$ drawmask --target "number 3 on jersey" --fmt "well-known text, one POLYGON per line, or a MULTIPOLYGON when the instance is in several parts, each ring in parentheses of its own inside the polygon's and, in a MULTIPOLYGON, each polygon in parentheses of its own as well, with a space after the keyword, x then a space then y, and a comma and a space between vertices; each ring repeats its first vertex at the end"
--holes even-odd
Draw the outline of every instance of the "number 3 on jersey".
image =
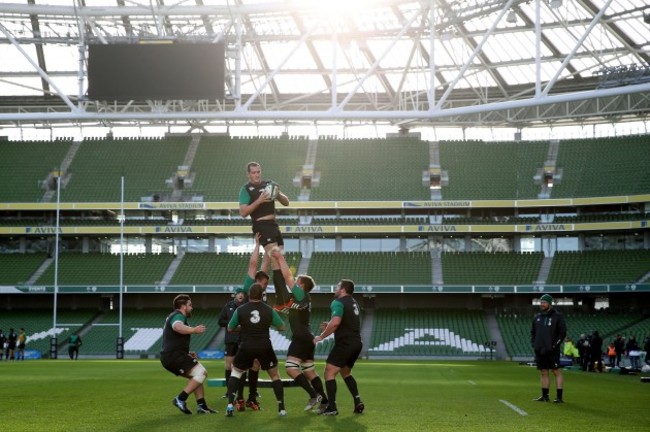
POLYGON ((256 324, 260 322, 260 318, 259 311, 257 310, 253 310, 252 312, 251 310, 250 322, 254 324, 256 324))

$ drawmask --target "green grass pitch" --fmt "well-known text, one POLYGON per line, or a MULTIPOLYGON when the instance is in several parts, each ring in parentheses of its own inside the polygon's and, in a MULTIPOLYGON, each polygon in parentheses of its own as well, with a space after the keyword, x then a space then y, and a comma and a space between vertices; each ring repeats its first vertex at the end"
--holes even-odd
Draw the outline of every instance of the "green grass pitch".
MULTIPOLYGON (((650 385, 641 383, 638 376, 593 373, 571 370, 565 371, 565 405, 531 401, 540 393, 538 373, 534 368, 506 362, 471 362, 359 361, 354 371, 367 410, 361 415, 352 414, 352 399, 344 383, 338 378, 338 417, 322 417, 302 410, 308 398, 301 388, 284 388, 288 416, 280 419, 271 388, 260 388, 262 411, 235 413, 234 418, 225 418, 224 387, 206 387, 208 404, 220 412, 214 415, 182 415, 170 402, 186 381, 165 371, 157 360, 86 360, 72 361, 60 359, 51 361, 0 362, 0 409, 4 431, 261 431, 369 431, 563 431, 650 431, 650 385)), ((213 379, 223 377, 223 361, 203 361, 213 379)), ((197 406, 192 395, 187 406, 194 411, 197 406)), ((317 368, 322 375, 323 363, 318 361, 317 368)), ((260 378, 268 378, 263 371, 260 378)))

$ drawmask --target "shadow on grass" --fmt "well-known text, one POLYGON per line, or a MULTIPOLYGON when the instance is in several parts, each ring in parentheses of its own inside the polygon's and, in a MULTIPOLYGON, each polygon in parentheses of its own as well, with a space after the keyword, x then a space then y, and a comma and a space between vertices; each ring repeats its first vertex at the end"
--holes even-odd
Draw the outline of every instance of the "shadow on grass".
POLYGON ((368 432, 367 425, 360 423, 358 414, 351 417, 347 415, 342 415, 330 417, 305 414, 301 412, 290 413, 287 417, 280 418, 274 414, 270 415, 266 412, 256 413, 246 413, 236 414, 231 418, 227 418, 222 410, 215 414, 207 415, 184 415, 180 413, 151 417, 146 419, 142 418, 127 424, 117 425, 114 430, 122 432, 150 431, 163 432, 176 432, 190 429, 194 432, 221 430, 256 430, 267 432, 284 432, 295 430, 351 432, 368 432))

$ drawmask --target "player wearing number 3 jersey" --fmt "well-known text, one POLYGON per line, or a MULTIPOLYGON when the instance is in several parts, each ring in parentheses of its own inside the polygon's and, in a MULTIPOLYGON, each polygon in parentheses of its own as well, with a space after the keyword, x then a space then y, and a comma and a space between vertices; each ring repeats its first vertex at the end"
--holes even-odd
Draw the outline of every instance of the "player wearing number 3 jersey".
POLYGON ((228 381, 228 389, 229 403, 225 414, 229 417, 233 416, 234 410, 233 404, 242 374, 253 366, 254 360, 258 360, 262 369, 268 372, 278 405, 278 412, 280 416, 286 415, 284 403, 284 396, 283 385, 278 372, 278 361, 271 342, 269 330, 273 327, 280 331, 285 331, 284 322, 273 308, 262 302, 263 288, 259 283, 254 283, 249 290, 249 302, 237 307, 228 325, 228 331, 232 332, 240 327, 240 345, 232 363, 231 375, 228 381))
POLYGON ((335 378, 339 372, 354 399, 354 413, 361 414, 365 407, 359 395, 357 383, 351 373, 352 369, 362 350, 360 311, 359 305, 353 297, 354 289, 354 282, 343 278, 338 284, 335 291, 335 299, 331 304, 331 318, 329 322, 322 322, 321 327, 322 333, 314 338, 315 345, 333 333, 335 341, 334 345, 327 359, 325 371, 325 383, 328 402, 328 406, 320 413, 324 415, 338 415, 336 400, 337 385, 335 378))

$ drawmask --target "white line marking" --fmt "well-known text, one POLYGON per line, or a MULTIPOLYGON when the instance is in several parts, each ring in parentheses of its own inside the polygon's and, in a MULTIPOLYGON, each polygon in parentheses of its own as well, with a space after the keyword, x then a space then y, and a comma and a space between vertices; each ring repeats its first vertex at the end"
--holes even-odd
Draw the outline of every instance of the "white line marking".
POLYGON ((513 404, 505 400, 499 400, 499 402, 500 402, 507 406, 522 416, 524 416, 528 415, 527 412, 526 412, 513 404))
POLYGON ((472 380, 468 380, 468 383, 472 385, 476 385, 476 383, 472 380))

